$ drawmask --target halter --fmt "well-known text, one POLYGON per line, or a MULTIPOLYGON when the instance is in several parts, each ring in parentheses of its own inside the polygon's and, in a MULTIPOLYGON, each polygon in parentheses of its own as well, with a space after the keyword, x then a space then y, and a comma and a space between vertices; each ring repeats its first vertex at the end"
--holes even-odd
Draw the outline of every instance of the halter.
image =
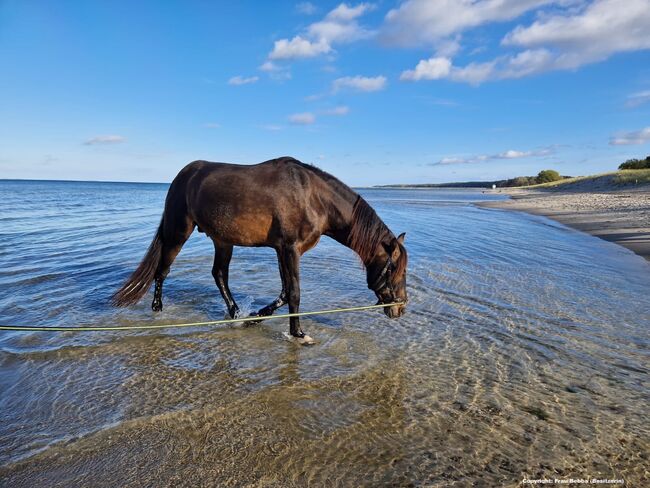
MULTIPOLYGON (((395 294, 392 281, 392 274, 395 268, 395 265, 390 255, 377 278, 372 282, 374 283, 368 285, 368 288, 376 292, 384 288, 388 288, 390 295, 390 303, 399 303, 403 302, 395 294)), ((378 305, 384 303, 380 298, 377 303, 378 305)))

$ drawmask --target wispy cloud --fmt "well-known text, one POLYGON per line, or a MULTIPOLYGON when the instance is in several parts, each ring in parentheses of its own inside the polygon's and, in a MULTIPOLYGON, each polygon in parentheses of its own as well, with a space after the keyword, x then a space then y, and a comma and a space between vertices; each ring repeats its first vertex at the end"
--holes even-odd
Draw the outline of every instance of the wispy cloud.
POLYGON ((349 113, 349 107, 347 106, 338 106, 333 108, 325 110, 323 113, 326 115, 341 116, 345 115, 349 113))
POLYGON ((640 130, 628 132, 622 132, 616 135, 611 137, 609 143, 611 145, 637 145, 644 144, 650 142, 650 127, 647 127, 640 130))
POLYGON ((380 91, 385 88, 387 81, 386 77, 382 76, 371 77, 357 76, 352 77, 344 77, 334 80, 332 84, 332 91, 336 92, 344 88, 349 88, 357 91, 368 92, 380 91))
POLYGON ((304 100, 308 102, 311 102, 319 100, 327 96, 327 94, 325 93, 322 93, 318 94, 314 94, 304 97, 304 100))
POLYGON ((317 8, 313 3, 306 1, 305 2, 301 2, 296 5, 296 11, 304 15, 311 15, 315 14, 318 10, 318 6, 317 8))
POLYGON ((104 145, 117 144, 125 142, 127 140, 123 136, 117 135, 99 135, 85 141, 83 145, 104 145))
POLYGON ((312 124, 317 120, 314 114, 310 112, 304 112, 302 113, 297 113, 293 114, 288 117, 289 122, 296 125, 308 125, 312 124))
POLYGON ((209 122, 211 123, 207 123, 203 124, 203 127, 208 128, 216 129, 221 127, 221 124, 217 123, 209 122))
POLYGON ((281 125, 277 124, 264 124, 259 126, 261 129, 274 132, 283 130, 285 127, 281 125))
POLYGON ((228 80, 228 84, 231 85, 236 85, 234 86, 250 84, 257 82, 260 78, 257 76, 243 77, 239 75, 233 77, 228 80))
POLYGON ((529 151, 509 150, 500 153, 492 154, 486 154, 474 155, 466 157, 460 157, 452 156, 443 158, 437 162, 430 164, 433 165, 443 165, 464 164, 477 163, 498 160, 509 160, 548 156, 554 154, 555 152, 554 146, 547 147, 529 151))
POLYGON ((291 79, 291 73, 287 66, 280 66, 272 61, 268 60, 261 65, 257 68, 261 71, 268 73, 271 78, 277 80, 281 81, 291 79))
POLYGON ((650 102, 650 90, 646 90, 648 91, 643 91, 639 92, 629 95, 625 103, 626 107, 633 108, 644 104, 650 102))

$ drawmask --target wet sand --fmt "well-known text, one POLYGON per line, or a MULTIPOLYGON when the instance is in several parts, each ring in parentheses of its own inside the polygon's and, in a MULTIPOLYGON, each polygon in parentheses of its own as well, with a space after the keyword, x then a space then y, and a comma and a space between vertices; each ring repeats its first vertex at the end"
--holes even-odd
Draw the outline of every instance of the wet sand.
POLYGON ((650 261, 650 185, 644 185, 636 188, 615 190, 605 187, 588 188, 583 185, 570 190, 548 189, 504 189, 495 191, 508 194, 512 199, 500 201, 481 202, 477 205, 484 207, 521 211, 548 217, 568 226, 623 246, 650 261))

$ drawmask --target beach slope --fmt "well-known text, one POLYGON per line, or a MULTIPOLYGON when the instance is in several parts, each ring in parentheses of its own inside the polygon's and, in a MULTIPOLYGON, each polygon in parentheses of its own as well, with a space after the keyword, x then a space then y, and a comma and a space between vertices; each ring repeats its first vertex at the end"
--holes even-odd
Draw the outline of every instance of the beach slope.
POLYGON ((535 186, 527 188, 512 188, 496 190, 507 194, 512 198, 507 200, 479 203, 481 207, 496 208, 526 212, 545 216, 573 228, 621 245, 650 261, 650 183, 645 181, 646 173, 643 169, 639 174, 629 175, 635 172, 619 172, 595 177, 577 178, 556 184, 535 186))

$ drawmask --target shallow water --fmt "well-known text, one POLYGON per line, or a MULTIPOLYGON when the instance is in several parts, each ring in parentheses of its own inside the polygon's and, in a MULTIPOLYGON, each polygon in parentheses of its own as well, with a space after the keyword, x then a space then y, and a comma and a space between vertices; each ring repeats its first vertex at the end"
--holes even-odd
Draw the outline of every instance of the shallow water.
MULTIPOLYGON (((376 311, 303 318, 303 329, 319 342, 311 348, 300 347, 282 338, 289 325, 282 319, 248 327, 234 326, 141 332, 67 333, 0 333, 0 483, 4 486, 324 486, 519 486, 522 478, 623 477, 628 486, 640 486, 648 463, 648 371, 650 266, 645 260, 620 247, 535 216, 474 207, 471 202, 497 197, 470 190, 359 190, 396 234, 405 231, 410 260, 408 314, 395 321, 376 311)), ((0 181, 0 323, 46 325, 166 323, 218 319, 224 316, 223 304, 211 276, 212 244, 204 235, 195 233, 180 254, 166 283, 163 313, 152 315, 149 295, 140 305, 115 311, 106 300, 136 266, 158 225, 167 185, 0 181)), ((351 251, 326 238, 301 261, 303 311, 375 303, 357 259, 351 251)), ((237 248, 231 266, 231 289, 248 311, 264 305, 278 294, 280 284, 273 250, 237 248)))

